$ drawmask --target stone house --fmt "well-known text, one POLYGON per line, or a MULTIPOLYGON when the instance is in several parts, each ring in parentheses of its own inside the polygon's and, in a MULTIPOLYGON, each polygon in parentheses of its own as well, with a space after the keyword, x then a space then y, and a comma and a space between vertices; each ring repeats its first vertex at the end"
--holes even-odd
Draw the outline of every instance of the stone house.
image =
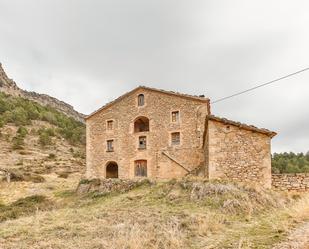
POLYGON ((166 179, 182 177, 191 174, 203 176, 209 179, 230 179, 260 184, 266 187, 271 187, 271 139, 277 133, 213 116, 210 110, 210 100, 202 96, 194 96, 140 86, 114 100, 86 117, 87 143, 87 178, 132 178, 145 177, 166 179))

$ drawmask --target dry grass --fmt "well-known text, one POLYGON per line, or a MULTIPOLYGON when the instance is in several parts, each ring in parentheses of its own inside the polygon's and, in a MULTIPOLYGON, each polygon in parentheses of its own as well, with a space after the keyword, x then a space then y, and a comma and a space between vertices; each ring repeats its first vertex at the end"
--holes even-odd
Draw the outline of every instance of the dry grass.
POLYGON ((119 194, 111 194, 95 198, 92 194, 87 197, 79 197, 67 191, 56 191, 49 197, 63 205, 59 208, 46 212, 38 211, 30 216, 7 221, 0 224, 0 249, 19 248, 69 248, 121 248, 125 249, 206 248, 268 248, 285 237, 288 230, 301 222, 309 219, 309 197, 305 196, 296 200, 288 196, 265 191, 258 191, 232 184, 220 183, 211 183, 195 180, 186 180, 182 181, 172 181, 151 186, 142 186, 127 193, 119 194))

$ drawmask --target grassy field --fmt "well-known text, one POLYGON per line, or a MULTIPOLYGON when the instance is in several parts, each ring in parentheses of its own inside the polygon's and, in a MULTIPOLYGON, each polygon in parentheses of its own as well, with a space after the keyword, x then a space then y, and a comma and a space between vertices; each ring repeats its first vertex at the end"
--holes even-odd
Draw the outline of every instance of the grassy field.
MULTIPOLYGON (((309 221, 309 196, 280 194, 267 191, 260 191, 230 183, 215 182, 211 183, 196 179, 151 183, 147 183, 126 193, 113 193, 107 194, 93 193, 83 196, 76 195, 77 176, 72 175, 67 179, 59 179, 57 184, 53 185, 54 178, 47 178, 45 183, 41 183, 40 187, 44 189, 42 184, 46 184, 46 189, 29 198, 17 200, 2 194, 2 198, 0 222, 0 249, 17 248, 116 248, 140 249, 145 248, 246 248, 269 248, 286 237, 289 230, 305 221, 309 221)), ((25 191, 34 186, 24 186, 25 191)))

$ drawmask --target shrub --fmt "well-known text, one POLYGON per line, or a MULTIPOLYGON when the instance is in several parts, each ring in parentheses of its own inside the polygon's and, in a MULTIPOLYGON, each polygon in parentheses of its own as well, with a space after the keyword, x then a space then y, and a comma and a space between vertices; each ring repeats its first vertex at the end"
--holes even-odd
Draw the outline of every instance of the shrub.
MULTIPOLYGON (((64 114, 49 106, 43 106, 33 101, 28 100, 20 97, 15 97, 0 93, 0 127, 8 123, 13 123, 20 126, 31 124, 31 120, 40 120, 48 122, 53 125, 57 126, 58 133, 72 144, 85 144, 85 125, 64 114)), ((45 133, 40 140, 50 142, 48 136, 45 133)), ((47 131, 50 136, 55 136, 56 133, 54 129, 47 131)))
POLYGON ((48 133, 44 132, 42 132, 41 134, 40 132, 39 139, 39 144, 44 147, 48 145, 52 145, 52 141, 51 137, 48 133))
POLYGON ((53 208, 54 204, 44 196, 40 195, 35 195, 20 199, 16 201, 9 205, 0 205, 0 222, 3 221, 10 219, 15 219, 22 216, 29 215, 34 213, 38 210, 43 210, 41 211, 49 210, 53 208))
POLYGON ((22 137, 25 138, 28 133, 28 130, 24 127, 23 126, 19 127, 19 129, 17 130, 17 134, 22 137))
POLYGON ((48 157, 48 159, 55 159, 56 157, 56 155, 52 153, 50 153, 48 157))
POLYGON ((23 149, 24 143, 24 137, 23 137, 19 135, 15 135, 17 136, 13 137, 12 142, 12 149, 16 150, 23 149))

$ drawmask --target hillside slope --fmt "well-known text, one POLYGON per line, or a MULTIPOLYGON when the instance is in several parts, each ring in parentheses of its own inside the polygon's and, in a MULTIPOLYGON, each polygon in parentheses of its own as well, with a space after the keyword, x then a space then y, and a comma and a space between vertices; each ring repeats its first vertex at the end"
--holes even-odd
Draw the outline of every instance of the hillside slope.
POLYGON ((66 103, 55 98, 45 94, 41 94, 34 92, 30 92, 22 89, 18 87, 16 83, 11 79, 9 78, 3 68, 1 62, 0 65, 0 92, 1 92, 14 96, 19 96, 36 102, 44 106, 49 106, 61 112, 70 117, 72 117, 76 120, 81 121, 79 122, 84 122, 84 118, 86 116, 78 112, 70 105, 66 103))
MULTIPOLYGON (((23 248, 103 248, 117 249, 121 248, 134 249, 159 249, 198 248, 215 249, 231 248, 246 249, 252 248, 263 249, 270 248, 287 237, 289 230, 309 220, 309 196, 288 196, 269 191, 259 191, 233 183, 215 182, 210 182, 200 179, 185 179, 177 181, 157 182, 142 181, 137 187, 126 192, 95 192, 82 196, 76 195, 75 190, 76 183, 72 181, 71 192, 69 186, 65 186, 62 190, 59 186, 44 196, 35 196, 19 200, 13 203, 0 205, 0 249, 23 248)), ((119 184, 120 180, 112 180, 106 183, 109 186, 115 183, 119 184)), ((306 249, 302 247, 295 247, 301 249, 306 249)))
POLYGON ((0 169, 8 171, 15 175, 11 180, 29 180, 40 181, 40 177, 31 178, 31 174, 35 176, 52 173, 67 174, 78 172, 82 174, 85 168, 85 125, 48 106, 43 106, 30 100, 1 93, 0 95, 0 169))

